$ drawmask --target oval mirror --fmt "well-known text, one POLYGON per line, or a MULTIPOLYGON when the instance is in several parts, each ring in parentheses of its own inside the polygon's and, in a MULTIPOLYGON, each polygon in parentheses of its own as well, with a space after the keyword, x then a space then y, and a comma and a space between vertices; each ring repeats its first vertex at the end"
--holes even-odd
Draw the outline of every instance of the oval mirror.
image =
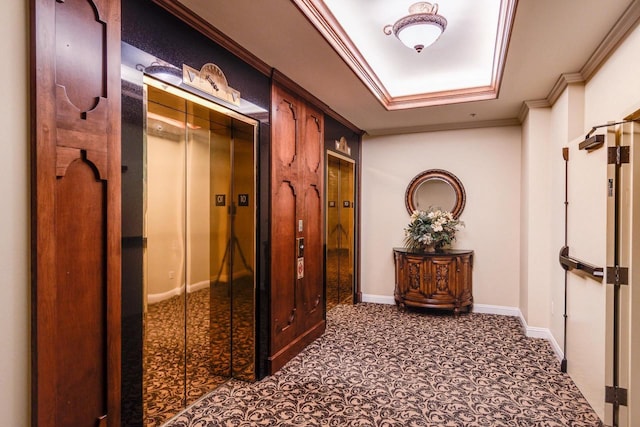
POLYGON ((464 188, 460 180, 454 175, 448 171, 437 169, 432 169, 423 172, 414 177, 407 188, 405 196, 405 202, 407 210, 410 214, 415 210, 420 210, 427 211, 430 207, 439 208, 450 211, 456 220, 460 215, 465 206, 466 196, 464 188))

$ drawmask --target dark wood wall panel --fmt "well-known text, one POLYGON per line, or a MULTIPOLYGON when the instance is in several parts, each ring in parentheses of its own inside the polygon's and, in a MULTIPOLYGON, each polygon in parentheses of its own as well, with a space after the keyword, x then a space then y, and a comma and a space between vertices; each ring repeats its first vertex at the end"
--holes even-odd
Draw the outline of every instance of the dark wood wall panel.
POLYGON ((323 116, 321 112, 307 104, 304 111, 304 124, 301 148, 304 160, 301 180, 304 190, 304 202, 301 206, 300 217, 304 219, 305 251, 305 276, 301 284, 302 289, 303 311, 302 321, 299 326, 301 334, 318 326, 324 321, 324 282, 323 229, 323 184, 324 180, 323 171, 323 154, 324 144, 323 135, 324 127, 323 116))
MULTIPOLYGON (((282 181, 273 196, 278 200, 276 211, 279 219, 273 226, 274 236, 278 236, 272 241, 272 252, 277 254, 277 262, 280 267, 272 271, 272 280, 276 283, 294 283, 296 279, 295 261, 295 254, 293 250, 295 243, 296 198, 294 190, 289 182, 282 181)), ((272 320, 272 348, 281 349, 296 336, 294 321, 296 320, 297 302, 296 288, 291 286, 274 286, 272 290, 271 306, 272 320)))
POLYGON ((106 235, 103 222, 101 218, 106 198, 104 183, 96 179, 94 170, 88 163, 77 159, 69 168, 64 179, 58 179, 56 187, 56 230, 56 255, 57 276, 56 299, 57 325, 65 325, 64 330, 58 330, 56 340, 56 371, 64 375, 64 381, 58 381, 57 395, 66 397, 56 404, 56 426, 89 426, 96 423, 96 414, 107 414, 106 401, 106 339, 104 323, 106 315, 105 245, 106 235), (75 209, 67 208, 75 205, 75 209))
POLYGON ((120 0, 32 0, 32 95, 33 99, 32 194, 33 273, 32 278, 33 389, 32 424, 36 426, 103 427, 120 425, 120 134, 120 0))
POLYGON ((323 258, 323 146, 323 114, 296 95, 274 84, 272 93, 271 182, 271 305, 271 346, 269 360, 269 373, 275 372, 309 343, 322 334, 325 328, 323 258), (298 239, 304 239, 303 248, 304 270, 302 277, 298 275, 298 239))
POLYGON ((322 194, 315 185, 308 185, 305 192, 304 215, 306 227, 305 232, 305 277, 300 283, 302 306, 301 321, 299 325, 299 334, 302 334, 324 321, 324 283, 323 279, 324 268, 322 224, 323 200, 322 194))

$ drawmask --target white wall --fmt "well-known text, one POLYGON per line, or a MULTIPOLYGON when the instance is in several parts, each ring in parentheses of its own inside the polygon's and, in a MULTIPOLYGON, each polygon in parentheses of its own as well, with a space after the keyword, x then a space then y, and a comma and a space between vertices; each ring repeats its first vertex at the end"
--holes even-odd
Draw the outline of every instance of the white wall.
POLYGON ((522 170, 521 193, 521 239, 520 303, 519 307, 528 325, 539 327, 548 327, 548 291, 549 265, 546 260, 550 250, 548 235, 551 222, 549 192, 551 185, 551 166, 549 161, 550 151, 549 143, 550 135, 549 120, 550 114, 548 109, 535 109, 530 111, 523 125, 521 160, 522 170))
POLYGON ((511 307, 519 306, 520 242, 520 157, 521 135, 520 126, 371 137, 364 137, 362 152, 362 211, 361 222, 362 234, 361 261, 363 266, 361 284, 364 297, 385 297, 392 302, 394 289, 394 269, 392 248, 403 246, 404 228, 410 219, 404 201, 406 187, 414 176, 427 169, 445 169, 457 176, 462 182, 466 190, 467 200, 465 209, 460 218, 467 224, 458 234, 453 248, 474 249, 473 285, 474 303, 511 307))
MULTIPOLYGON (((181 129, 174 129, 168 124, 162 125, 172 131, 164 131, 167 135, 147 134, 147 201, 145 209, 145 232, 147 237, 145 282, 148 296, 153 296, 149 302, 179 294, 186 281, 185 276, 185 147, 184 134, 180 135, 181 129)), ((149 127, 154 126, 155 122, 150 122, 149 127)))
MULTIPOLYGON (((561 147, 569 147, 569 192, 568 244, 572 256, 602 267, 607 266, 607 173, 606 150, 602 149, 589 153, 578 150, 578 144, 592 126, 620 120, 640 108, 640 84, 637 73, 640 68, 640 29, 636 29, 588 82, 584 85, 570 85, 551 108, 531 109, 523 127, 523 180, 529 184, 523 187, 524 208, 529 216, 523 215, 523 235, 528 241, 522 251, 528 251, 528 266, 523 262, 522 277, 529 282, 520 284, 529 299, 521 298, 526 305, 527 319, 530 325, 548 328, 556 341, 562 345, 563 341, 562 315, 564 272, 559 266, 557 255, 563 241, 563 209, 559 209, 564 199, 564 163, 561 157, 561 147), (534 210, 530 204, 535 201, 551 213, 552 220, 547 235, 531 238, 541 228, 529 220, 534 210), (550 249, 550 256, 534 261, 540 269, 549 273, 534 282, 531 270, 533 262, 532 251, 540 251, 545 246, 550 249), (531 297, 535 294, 546 295, 544 300, 533 303, 531 297), (548 142, 540 140, 540 132, 549 134, 548 142), (546 143, 547 147, 535 147, 534 143, 546 143)), ((603 283, 572 273, 568 274, 567 347, 568 373, 601 418, 607 422, 611 421, 605 410, 604 396, 605 378, 610 377, 606 359, 609 344, 607 318, 607 286, 603 283)))
POLYGON ((0 103, 0 128, 2 132, 2 154, 0 158, 0 170, 2 174, 0 186, 3 202, 0 212, 0 234, 2 238, 0 245, 0 275, 2 282, 0 289, 0 301, 4 302, 0 315, 0 411, 2 415, 2 424, 21 427, 30 425, 29 414, 29 366, 30 360, 29 337, 29 233, 29 201, 28 154, 29 148, 28 123, 28 43, 27 39, 28 3, 23 0, 3 0, 3 12, 0 16, 0 46, 5 66, 0 68, 0 91, 4 100, 0 103))

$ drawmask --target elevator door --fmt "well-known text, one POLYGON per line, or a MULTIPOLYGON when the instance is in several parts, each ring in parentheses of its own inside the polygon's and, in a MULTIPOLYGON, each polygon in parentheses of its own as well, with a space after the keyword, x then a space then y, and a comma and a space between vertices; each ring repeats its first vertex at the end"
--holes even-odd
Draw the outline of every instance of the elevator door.
POLYGON ((355 163, 351 160, 328 152, 327 161, 327 191, 326 262, 326 291, 327 311, 339 304, 351 304, 354 300, 354 237, 355 205, 354 173, 355 163))
POLYGON ((147 102, 145 156, 145 186, 144 228, 146 241, 144 256, 145 319, 144 323, 143 400, 145 426, 157 426, 231 377, 246 380, 255 379, 255 164, 256 122, 181 92, 148 79, 146 87, 147 102))

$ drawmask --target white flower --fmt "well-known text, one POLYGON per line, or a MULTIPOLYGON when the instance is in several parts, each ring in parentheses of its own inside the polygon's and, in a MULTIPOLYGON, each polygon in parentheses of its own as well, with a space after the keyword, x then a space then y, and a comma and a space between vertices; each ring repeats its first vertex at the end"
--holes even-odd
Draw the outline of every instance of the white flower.
POLYGON ((440 246, 451 243, 455 238, 455 233, 458 227, 465 225, 460 221, 455 219, 451 212, 445 211, 438 208, 431 208, 427 211, 414 210, 411 214, 411 220, 409 224, 405 229, 405 242, 406 246, 412 249, 416 249, 426 245, 434 244, 440 246))

